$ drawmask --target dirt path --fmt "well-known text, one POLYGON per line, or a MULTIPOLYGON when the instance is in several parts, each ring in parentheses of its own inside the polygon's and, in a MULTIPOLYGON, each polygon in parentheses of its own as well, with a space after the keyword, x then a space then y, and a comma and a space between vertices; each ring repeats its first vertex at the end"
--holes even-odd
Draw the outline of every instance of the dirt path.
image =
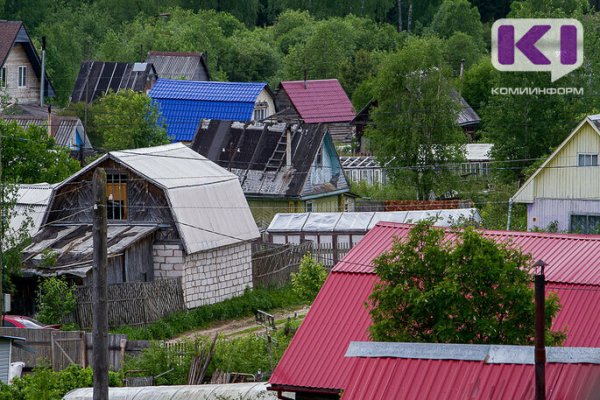
MULTIPOLYGON (((211 337, 218 333, 223 337, 231 337, 242 336, 255 333, 262 328, 256 324, 254 317, 244 319, 229 321, 225 321, 215 324, 209 328, 185 333, 175 338, 170 340, 170 342, 193 339, 200 336, 207 336, 211 337)), ((309 305, 304 307, 292 309, 281 309, 271 313, 275 317, 276 325, 279 326, 283 325, 288 316, 292 318, 296 316, 303 319, 309 309, 309 305)))

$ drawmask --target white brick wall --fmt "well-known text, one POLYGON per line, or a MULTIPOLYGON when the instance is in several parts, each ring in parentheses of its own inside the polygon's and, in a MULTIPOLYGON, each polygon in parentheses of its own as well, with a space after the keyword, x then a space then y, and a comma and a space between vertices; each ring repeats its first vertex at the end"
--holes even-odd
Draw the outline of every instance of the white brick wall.
MULTIPOLYGON (((215 303, 242 294, 247 287, 252 287, 251 245, 247 242, 238 244, 204 252, 200 252, 185 256, 185 263, 182 282, 184 293, 184 300, 187 308, 194 308, 202 305, 215 303)), ((167 260, 170 256, 165 256, 167 260)))
POLYGON ((160 279, 178 277, 184 276, 183 275, 185 260, 184 250, 181 245, 175 244, 153 244, 154 275, 155 279, 160 279))

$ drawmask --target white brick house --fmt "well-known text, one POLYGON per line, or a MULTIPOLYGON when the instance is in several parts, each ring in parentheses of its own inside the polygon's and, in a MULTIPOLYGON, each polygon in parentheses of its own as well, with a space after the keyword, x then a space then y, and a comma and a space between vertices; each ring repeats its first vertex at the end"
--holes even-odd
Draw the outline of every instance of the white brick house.
POLYGON ((245 289, 252 286, 251 241, 260 236, 236 175, 229 172, 180 143, 161 146, 108 153, 65 181, 55 187, 44 222, 45 226, 32 239, 32 243, 24 252, 27 259, 26 271, 39 275, 64 274, 77 277, 85 283, 90 281, 91 265, 91 230, 91 178, 96 168, 104 168, 107 174, 107 188, 109 223, 108 236, 108 283, 161 279, 181 277, 186 307, 191 308, 213 303, 242 294, 245 289), (47 248, 59 253, 59 260, 56 266, 45 269, 39 262, 47 248), (68 212, 73 209, 83 210, 77 213, 68 212))

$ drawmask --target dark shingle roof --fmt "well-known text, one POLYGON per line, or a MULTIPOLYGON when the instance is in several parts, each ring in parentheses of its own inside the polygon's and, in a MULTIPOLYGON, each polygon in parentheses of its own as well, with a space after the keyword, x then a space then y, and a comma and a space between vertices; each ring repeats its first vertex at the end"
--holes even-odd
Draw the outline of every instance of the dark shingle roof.
POLYGON ((120 90, 130 89, 137 92, 144 92, 149 86, 152 80, 156 78, 156 73, 152 64, 144 63, 125 63, 94 61, 84 61, 81 64, 80 70, 71 97, 71 102, 80 102, 84 101, 91 102, 97 98, 107 94, 111 89, 114 93, 120 90))

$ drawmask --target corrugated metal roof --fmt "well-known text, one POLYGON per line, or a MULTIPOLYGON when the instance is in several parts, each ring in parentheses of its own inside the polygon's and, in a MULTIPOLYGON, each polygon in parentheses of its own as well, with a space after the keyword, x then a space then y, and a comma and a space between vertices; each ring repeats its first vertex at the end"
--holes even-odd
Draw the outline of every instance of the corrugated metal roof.
POLYGON ((307 123, 338 122, 349 122, 353 120, 356 115, 351 102, 337 79, 328 79, 324 80, 292 81, 283 81, 280 85, 287 94, 296 110, 302 119, 307 123))
POLYGON ((461 107, 457 117, 457 121, 458 125, 462 127, 466 127, 480 124, 480 117, 466 101, 466 100, 456 92, 454 90, 452 94, 454 98, 459 98, 461 107))
POLYGON ((259 233, 236 175, 231 173, 180 143, 147 148, 112 152, 89 165, 59 185, 60 187, 91 169, 108 158, 115 160, 163 188, 169 201, 176 224, 188 254, 211 249, 257 238, 259 233))
POLYGON ((365 232, 374 227, 376 223, 381 221, 405 223, 411 222, 415 223, 425 219, 436 218, 435 226, 450 226, 464 219, 480 222, 481 218, 477 209, 473 208, 462 209, 414 211, 368 212, 324 212, 302 213, 277 213, 266 231, 270 233, 281 232, 339 232, 358 231, 365 232))
POLYGON ((152 89, 149 94, 158 107, 161 114, 161 122, 167 125, 167 134, 175 141, 192 141, 202 119, 248 122, 252 120, 255 103, 262 90, 266 87, 266 83, 246 83, 224 82, 189 81, 159 79, 152 89))
MULTIPOLYGON (((498 242, 511 243, 519 248, 525 253, 531 254, 534 260, 542 259, 547 263, 546 272, 547 281, 562 283, 600 285, 600 235, 587 235, 507 231, 482 231, 483 235, 498 242)), ((378 224, 378 229, 373 229, 370 233, 369 247, 365 248, 358 246, 352 249, 344 259, 336 265, 335 271, 373 273, 370 263, 374 256, 389 249, 394 237, 402 238, 410 231, 411 225, 396 224, 383 222, 378 224)))
MULTIPOLYGON (((51 134, 55 139, 57 145, 73 149, 77 147, 77 143, 76 136, 79 136, 81 141, 84 142, 84 148, 91 150, 92 146, 81 121, 78 117, 70 116, 61 116, 52 114, 52 118, 50 123, 51 127, 51 134)), ((20 115, 2 115, 2 119, 8 121, 13 121, 23 128, 27 128, 32 125, 48 128, 48 113, 42 116, 20 115)))
POLYGON ((204 81, 195 81, 175 80, 160 78, 156 83, 149 93, 150 97, 157 99, 187 100, 217 102, 246 102, 254 104, 258 96, 268 83, 264 82, 259 83, 253 82, 226 82, 204 81))
MULTIPOLYGON (((366 303, 377 278, 369 265, 374 258, 390 248, 394 237, 404 237, 410 228, 407 224, 379 223, 362 241, 355 246, 333 270, 317 297, 299 330, 275 370, 269 382, 279 387, 305 387, 329 390, 347 390, 357 376, 352 370, 358 365, 357 359, 344 358, 344 354, 351 341, 367 341, 370 319, 366 303)), ((549 291, 555 291, 559 296, 562 308, 553 324, 554 329, 568 329, 565 346, 600 347, 600 322, 597 317, 600 311, 600 236, 572 235, 520 232, 483 231, 485 235, 495 240, 504 241, 511 239, 514 243, 533 253, 534 258, 542 258, 549 264, 546 268, 549 291)), ((420 361, 424 363, 422 368, 412 368, 402 373, 411 375, 408 382, 423 371, 428 371, 425 366, 436 363, 431 361, 420 361)), ((467 367, 452 368, 452 373, 469 376, 470 372, 467 367)), ((430 374, 440 382, 444 382, 443 373, 436 374, 434 369, 430 374)), ((495 373, 490 376, 496 382, 503 377, 495 373)), ((458 386, 443 384, 449 388, 458 386)), ((361 386, 368 385, 363 379, 361 386)), ((415 393, 411 398, 420 398, 415 393)), ((486 374, 492 372, 486 368, 486 374)))
POLYGON ((181 79, 197 81, 205 81, 210 80, 210 77, 207 64, 203 53, 187 52, 170 52, 150 51, 145 62, 153 64, 159 77, 170 79, 181 79))
MULTIPOLYGON (((141 387, 114 387, 109 388, 109 400, 196 400, 220 400, 224 399, 247 400, 253 400, 257 399, 266 400, 273 400, 277 399, 277 394, 266 390, 267 384, 261 382, 253 383, 219 384, 192 385, 141 387)), ((92 400, 93 396, 93 388, 82 388, 71 391, 64 396, 62 400, 92 400)))
MULTIPOLYGON (((534 398, 534 369, 533 365, 515 364, 489 364, 484 362, 468 361, 430 360, 383 358, 359 358, 355 364, 342 399, 347 400, 360 399, 381 400, 401 397, 406 400, 436 399, 455 400, 469 399, 476 400, 492 399, 497 400, 528 400, 534 398)), ((547 400, 570 399, 597 399, 600 388, 600 366, 593 364, 563 364, 547 363, 546 368, 546 396, 547 400)))
POLYGON ((27 232, 32 236, 38 231, 42 223, 52 192, 54 185, 50 184, 42 183, 40 184, 26 184, 18 185, 15 202, 13 210, 14 214, 10 219, 9 228, 15 234, 29 217, 31 224, 27 232))
POLYGON ((138 92, 142 92, 146 90, 156 78, 156 72, 152 64, 144 63, 127 63, 95 61, 84 61, 81 64, 79 73, 75 83, 71 97, 71 102, 92 102, 97 98, 105 95, 110 91, 116 92, 129 89, 138 92))

